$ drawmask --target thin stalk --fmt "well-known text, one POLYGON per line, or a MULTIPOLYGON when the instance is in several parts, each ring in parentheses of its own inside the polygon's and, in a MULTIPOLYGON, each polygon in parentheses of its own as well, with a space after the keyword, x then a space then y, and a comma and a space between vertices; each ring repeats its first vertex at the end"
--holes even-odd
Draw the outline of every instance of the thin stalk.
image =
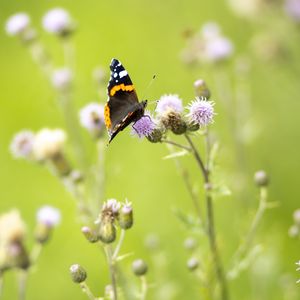
POLYGON ((141 281, 141 291, 140 300, 144 300, 146 299, 146 295, 148 290, 148 286, 147 281, 145 276, 142 276, 140 277, 141 281))
POLYGON ((18 281, 19 287, 19 292, 18 299, 21 300, 25 300, 26 296, 26 285, 28 276, 28 272, 25 270, 20 270, 19 275, 18 281))
POLYGON ((209 240, 210 248, 213 260, 214 268, 221 290, 221 299, 225 300, 229 299, 227 288, 226 278, 224 274, 222 262, 219 253, 216 240, 215 226, 214 221, 213 200, 211 194, 209 190, 211 184, 209 176, 209 170, 205 166, 194 144, 190 138, 186 133, 185 136, 190 146, 191 146, 192 152, 197 163, 204 179, 205 185, 206 212, 207 214, 207 232, 209 240))
POLYGON ((120 237, 118 243, 112 256, 113 263, 116 260, 118 256, 122 245, 124 240, 126 231, 125 229, 121 229, 120 237))
POLYGON ((97 142, 97 162, 96 171, 95 178, 96 176, 95 193, 96 199, 95 203, 97 207, 100 207, 103 201, 104 196, 105 192, 104 190, 105 184, 105 146, 106 144, 103 138, 99 138, 97 142))
POLYGON ((70 37, 63 37, 62 39, 62 43, 64 55, 64 61, 66 66, 71 69, 71 70, 75 68, 75 50, 72 42, 71 41, 70 37))
POLYGON ((3 285, 3 275, 4 274, 0 273, 0 299, 2 297, 3 285))
POLYGON ((94 296, 86 282, 82 282, 81 284, 80 282, 80 286, 83 292, 87 295, 90 300, 96 300, 98 299, 94 296))
POLYGON ((168 140, 164 139, 163 138, 162 142, 173 145, 180 148, 184 149, 190 152, 191 150, 191 148, 184 145, 182 145, 173 141, 168 140))
POLYGON ((30 254, 30 260, 32 265, 34 265, 36 263, 39 256, 41 252, 42 248, 42 244, 37 242, 36 242, 33 247, 30 254))
POLYGON ((251 244, 257 231, 257 229, 263 216, 265 212, 268 208, 267 199, 267 188, 265 187, 261 187, 260 190, 260 194, 259 205, 248 232, 243 242, 239 247, 233 257, 233 260, 237 263, 243 255, 245 255, 251 244))
POLYGON ((117 300, 117 287, 116 276, 116 272, 114 264, 112 257, 112 248, 109 244, 109 246, 107 246, 105 250, 106 250, 107 261, 109 266, 110 275, 111 279, 111 283, 113 294, 112 300, 117 300))

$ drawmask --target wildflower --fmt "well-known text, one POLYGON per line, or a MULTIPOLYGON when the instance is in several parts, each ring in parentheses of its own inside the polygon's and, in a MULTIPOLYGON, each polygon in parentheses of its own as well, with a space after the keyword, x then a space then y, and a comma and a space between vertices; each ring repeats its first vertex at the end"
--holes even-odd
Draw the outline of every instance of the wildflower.
POLYGON ((32 159, 33 157, 33 148, 34 138, 35 136, 33 132, 29 130, 23 130, 14 136, 10 145, 10 150, 12 154, 15 158, 19 158, 32 159))
POLYGON ((299 234, 299 227, 297 225, 293 225, 289 228, 288 233, 288 235, 292 238, 294 238, 298 236, 299 234))
POLYGON ((184 245, 185 249, 189 250, 193 250, 197 248, 197 242, 194 238, 190 237, 188 238, 184 241, 184 245))
POLYGON ((44 206, 40 208, 37 213, 37 219, 38 223, 43 224, 48 227, 52 227, 51 228, 56 226, 60 223, 61 217, 60 210, 51 206, 44 206))
POLYGON ((22 34, 29 28, 30 24, 30 18, 28 15, 28 14, 22 12, 13 15, 7 20, 5 29, 6 29, 7 34, 11 36, 20 35, 22 34))
POLYGON ((133 261, 132 266, 133 273, 137 276, 142 276, 146 274, 148 270, 148 267, 144 260, 140 259, 136 259, 138 260, 133 261))
POLYGON ((207 86, 204 80, 200 79, 199 79, 195 81, 194 84, 195 93, 197 97, 203 97, 207 99, 211 98, 210 97, 210 91, 207 86))
POLYGON ((287 14, 290 17, 295 21, 300 22, 300 0, 285 0, 285 2, 284 7, 287 14))
POLYGON ((37 215, 37 226, 35 232, 35 238, 38 242, 42 244, 49 240, 53 230, 53 228, 59 224, 61 218, 59 210, 53 207, 49 206, 43 206, 38 210, 37 215))
POLYGON ((104 125, 104 108, 101 104, 95 103, 90 103, 81 109, 79 113, 80 121, 81 125, 89 131, 89 133, 95 137, 99 137, 103 133, 104 125))
POLYGON ((161 142, 163 135, 164 132, 162 128, 157 128, 159 127, 155 128, 154 129, 150 135, 146 136, 146 137, 150 142, 154 143, 161 142))
POLYGON ((128 229, 132 227, 133 223, 133 212, 131 203, 127 202, 126 202, 120 210, 118 219, 119 225, 122 229, 128 229))
POLYGON ((65 36, 69 34, 73 31, 74 28, 73 23, 69 14, 67 11, 61 8, 55 8, 47 12, 43 18, 43 25, 44 29, 50 33, 52 33, 61 36, 65 36))
POLYGON ((206 126, 212 123, 213 122, 213 118, 215 114, 214 111, 214 102, 210 101, 207 101, 202 98, 197 97, 189 106, 189 112, 187 115, 192 123, 197 124, 199 124, 199 126, 206 126))
POLYGON ((293 216, 294 220, 296 224, 300 225, 300 209, 298 209, 294 211, 293 216))
POLYGON ((163 95, 159 100, 156 107, 156 112, 160 114, 166 113, 167 112, 171 110, 172 111, 174 111, 178 113, 181 113, 183 110, 182 100, 180 99, 178 95, 173 94, 169 94, 167 95, 163 95))
POLYGON ((233 51, 233 47, 232 43, 229 39, 225 37, 220 36, 212 39, 208 41, 205 48, 204 57, 207 61, 212 62, 218 62, 224 60, 232 55, 233 51))
POLYGON ((209 40, 209 39, 213 39, 221 35, 221 29, 219 25, 217 23, 213 22, 208 22, 204 24, 201 29, 201 33, 204 39, 209 40))
POLYGON ((262 9, 262 5, 264 1, 258 0, 242 0, 244 1, 236 0, 227 0, 229 6, 235 14, 241 17, 252 18, 258 15, 262 9))
POLYGON ((41 130, 36 134, 35 139, 33 145, 33 150, 36 157, 40 160, 50 159, 56 156, 62 152, 66 139, 66 135, 64 131, 60 129, 53 129, 53 130, 45 128, 41 130))
POLYGON ((59 91, 64 91, 69 89, 71 85, 72 81, 72 73, 70 69, 66 68, 61 68, 54 71, 51 78, 53 87, 59 91))
POLYGON ((115 199, 110 199, 105 202, 104 203, 102 207, 102 212, 112 211, 111 212, 112 214, 116 216, 118 213, 121 207, 121 203, 119 202, 115 199))
POLYGON ((153 132, 156 126, 149 112, 146 112, 142 118, 141 118, 132 125, 132 133, 133 135, 137 135, 140 138, 146 137, 150 136, 153 132))
POLYGON ((85 281, 87 277, 87 274, 84 268, 78 264, 73 264, 72 266, 71 264, 70 271, 71 277, 73 281, 73 282, 77 283, 81 283, 85 281))
POLYGON ((81 228, 81 231, 85 237, 90 243, 94 243, 98 241, 98 237, 95 231, 88 227, 89 226, 85 226, 81 228))

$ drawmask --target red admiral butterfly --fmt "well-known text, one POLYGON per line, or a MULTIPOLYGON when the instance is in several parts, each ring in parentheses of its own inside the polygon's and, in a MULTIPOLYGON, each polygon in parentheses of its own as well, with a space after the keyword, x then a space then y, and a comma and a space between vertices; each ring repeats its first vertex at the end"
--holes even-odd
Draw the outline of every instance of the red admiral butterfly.
POLYGON ((139 102, 137 95, 132 82, 127 72, 121 63, 116 59, 112 59, 110 66, 111 74, 107 89, 108 91, 108 97, 109 97, 104 109, 105 124, 108 131, 110 137, 109 144, 118 133, 126 128, 130 123, 138 121, 144 115, 144 111, 147 104, 147 100, 139 102))

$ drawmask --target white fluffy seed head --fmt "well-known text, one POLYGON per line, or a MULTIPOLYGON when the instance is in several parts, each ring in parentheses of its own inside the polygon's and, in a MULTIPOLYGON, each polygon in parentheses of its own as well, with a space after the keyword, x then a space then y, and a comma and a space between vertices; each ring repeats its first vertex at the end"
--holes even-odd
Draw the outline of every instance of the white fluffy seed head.
POLYGON ((57 226, 60 222, 61 218, 60 210, 51 206, 46 205, 46 206, 41 207, 37 212, 37 219, 38 223, 45 225, 49 227, 53 227, 57 226))
POLYGON ((7 21, 5 27, 5 29, 8 35, 13 36, 22 34, 25 30, 29 28, 30 24, 30 18, 28 14, 22 12, 12 15, 7 21))
POLYGON ((29 159, 33 158, 33 145, 35 136, 33 132, 29 130, 23 130, 14 136, 10 145, 10 150, 12 154, 15 158, 22 158, 29 159))

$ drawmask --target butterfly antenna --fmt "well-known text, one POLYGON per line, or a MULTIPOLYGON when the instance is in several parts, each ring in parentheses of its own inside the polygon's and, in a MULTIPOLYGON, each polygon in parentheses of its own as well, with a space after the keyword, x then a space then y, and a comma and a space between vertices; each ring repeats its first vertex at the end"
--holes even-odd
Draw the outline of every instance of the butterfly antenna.
MULTIPOLYGON (((151 80, 145 89, 145 91, 143 97, 140 99, 145 99, 148 91, 151 86, 156 78, 156 74, 155 76, 154 74, 151 80)), ((154 101, 150 101, 150 102, 147 103, 149 104, 154 101)))

